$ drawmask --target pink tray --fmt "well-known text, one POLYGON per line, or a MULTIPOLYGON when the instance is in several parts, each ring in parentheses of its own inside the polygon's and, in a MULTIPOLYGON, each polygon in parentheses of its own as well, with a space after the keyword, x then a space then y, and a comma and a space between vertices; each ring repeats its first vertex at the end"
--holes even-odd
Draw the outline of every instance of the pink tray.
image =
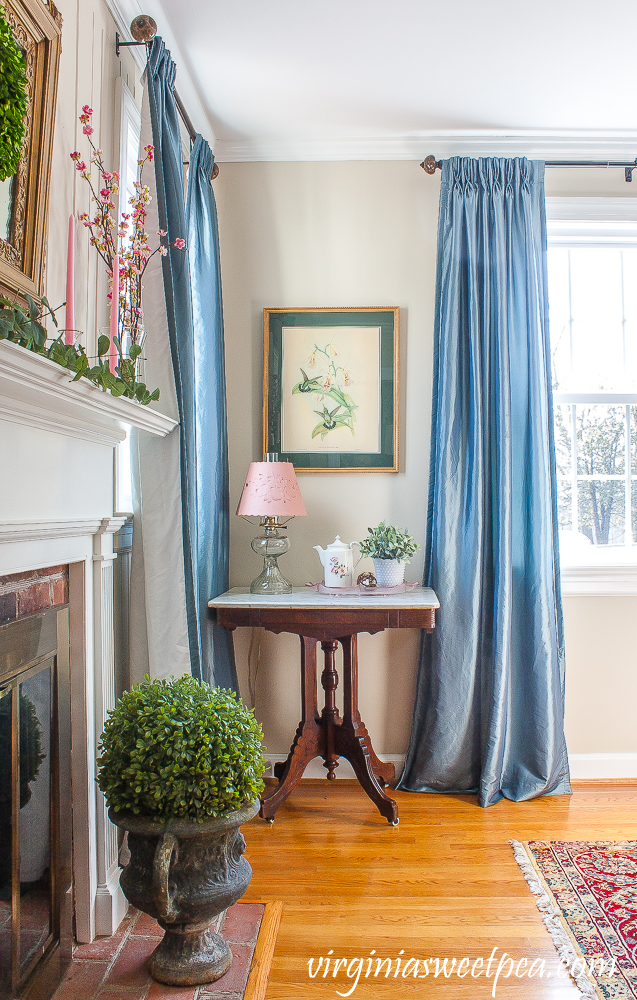
POLYGON ((419 585, 414 582, 404 582, 397 586, 393 587, 379 587, 369 588, 358 585, 353 587, 345 588, 330 588, 319 582, 320 583, 309 583, 305 585, 320 594, 332 596, 382 596, 395 595, 415 589, 419 585))

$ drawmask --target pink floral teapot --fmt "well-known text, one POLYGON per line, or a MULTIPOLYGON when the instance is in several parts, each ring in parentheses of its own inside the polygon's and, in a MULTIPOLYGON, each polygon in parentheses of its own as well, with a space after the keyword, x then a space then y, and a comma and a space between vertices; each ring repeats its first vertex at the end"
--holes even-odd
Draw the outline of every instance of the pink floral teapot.
POLYGON ((326 587, 337 588, 345 588, 354 586, 353 573, 361 558, 360 551, 360 543, 356 541, 345 543, 341 541, 340 536, 336 535, 336 540, 324 549, 317 545, 313 547, 318 553, 324 569, 324 581, 326 587), (359 547, 358 557, 354 563, 353 546, 359 547))

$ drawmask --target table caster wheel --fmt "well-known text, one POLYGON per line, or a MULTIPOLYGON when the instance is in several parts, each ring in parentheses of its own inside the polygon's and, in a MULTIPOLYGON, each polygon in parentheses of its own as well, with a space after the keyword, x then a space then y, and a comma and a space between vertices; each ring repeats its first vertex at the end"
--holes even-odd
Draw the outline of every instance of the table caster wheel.
POLYGON ((394 819, 396 820, 390 821, 390 825, 395 826, 399 825, 399 818, 394 819))
POLYGON ((265 821, 269 824, 273 824, 274 822, 274 817, 267 817, 265 821))

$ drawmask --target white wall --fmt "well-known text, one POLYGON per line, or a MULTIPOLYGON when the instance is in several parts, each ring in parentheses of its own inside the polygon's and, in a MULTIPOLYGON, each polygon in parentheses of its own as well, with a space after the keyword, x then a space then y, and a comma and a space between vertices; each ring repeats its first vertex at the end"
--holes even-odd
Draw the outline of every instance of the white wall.
MULTIPOLYGON (((400 472, 396 474, 312 474, 299 477, 308 516, 290 524, 291 551, 280 564, 295 585, 321 578, 322 568, 312 545, 329 543, 337 533, 347 541, 364 537, 367 527, 388 516, 424 543, 430 418, 433 312, 438 180, 428 180, 415 162, 343 162, 319 163, 222 164, 220 177, 215 183, 220 218, 227 353, 231 505, 236 505, 248 463, 261 455, 262 307, 327 306, 400 306, 400 472)), ((380 751, 400 754, 408 738, 419 634, 392 632, 373 637, 361 636, 361 705, 364 718, 380 751)), ((297 639, 267 636, 263 640, 258 682, 257 713, 264 725, 269 751, 286 752, 299 719, 297 639)), ((232 515, 231 571, 233 585, 248 583, 261 569, 248 544, 255 530, 232 515)), ((236 634, 241 669, 245 677, 245 634, 236 634)), ((413 562, 408 576, 417 580, 422 574, 422 550, 413 562)))
MULTIPOLYGON (((266 307, 399 305, 401 309, 401 454, 399 474, 299 475, 308 516, 290 524, 291 551, 280 564, 295 585, 320 578, 321 567, 312 545, 329 543, 337 532, 346 540, 360 537, 383 517, 406 528, 424 544, 430 419, 436 233, 440 175, 427 177, 416 162, 223 163, 215 185, 219 214, 226 334, 231 492, 231 509, 236 506, 249 461, 261 458, 262 309, 266 307)), ((637 731, 632 714, 637 698, 635 639, 637 598, 565 599, 567 650, 567 739, 572 753, 637 752, 637 731)), ((361 637, 361 711, 378 753, 395 754, 406 751, 411 719, 419 636, 413 631, 361 637)), ((248 671, 256 675, 256 707, 270 753, 286 753, 299 718, 298 639, 238 629, 235 638, 243 695, 249 698, 248 671)), ((622 171, 551 170, 547 176, 547 194, 637 197, 637 183, 625 185, 622 171)), ((231 585, 247 585, 261 568, 249 545, 254 529, 231 514, 231 585)), ((421 578, 422 550, 408 572, 409 579, 421 578)))

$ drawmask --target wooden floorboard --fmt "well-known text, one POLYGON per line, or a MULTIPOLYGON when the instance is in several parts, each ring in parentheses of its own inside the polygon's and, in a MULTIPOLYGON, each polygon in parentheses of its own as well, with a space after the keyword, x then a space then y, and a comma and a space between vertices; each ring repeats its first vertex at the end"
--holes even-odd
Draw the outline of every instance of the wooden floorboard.
POLYGON ((528 1000, 576 1000, 581 994, 569 979, 558 978, 556 952, 508 844, 509 840, 637 840, 637 785, 576 785, 574 796, 551 796, 525 803, 503 801, 485 811, 473 797, 393 793, 399 803, 400 825, 391 828, 355 783, 333 782, 302 783, 278 812, 274 825, 257 819, 243 829, 254 876, 244 900, 283 900, 283 913, 266 995, 267 1000, 334 998, 348 994, 358 1000, 392 1000, 418 998, 528 1000), (495 947, 497 964, 504 952, 514 960, 513 975, 503 978, 509 966, 505 963, 494 993, 496 963, 491 966, 492 977, 457 977, 457 964, 464 958, 487 961, 495 947), (409 959, 439 959, 437 978, 431 962, 428 976, 402 978, 404 963, 409 959), (315 978, 309 978, 308 960, 326 959, 331 949, 329 972, 324 978, 325 961, 315 978), (542 974, 530 978, 524 973, 535 959, 546 962, 542 974), (334 959, 347 959, 352 977, 348 978, 342 966, 333 978, 334 959), (392 959, 390 977, 385 979, 386 963, 375 977, 376 960, 392 959), (444 958, 457 961, 453 971, 446 979, 440 965, 444 958), (514 973, 524 957, 529 962, 518 979, 514 973), (359 958, 364 960, 357 986, 355 975, 359 958), (397 958, 402 963, 396 978, 397 958))

